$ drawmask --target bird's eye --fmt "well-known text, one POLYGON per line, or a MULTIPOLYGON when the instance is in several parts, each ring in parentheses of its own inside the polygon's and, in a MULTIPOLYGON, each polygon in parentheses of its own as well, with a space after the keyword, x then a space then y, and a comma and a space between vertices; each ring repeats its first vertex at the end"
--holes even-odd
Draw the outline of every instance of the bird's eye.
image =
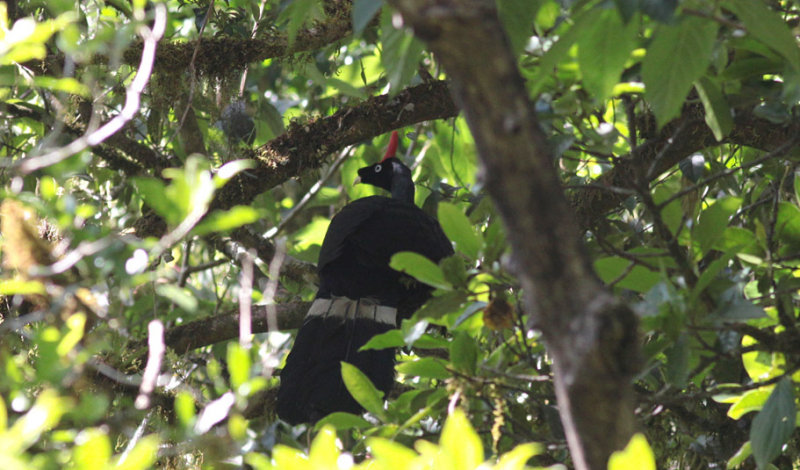
POLYGON ((375 166, 374 171, 377 173, 381 172, 382 168, 382 165, 379 164, 375 166))

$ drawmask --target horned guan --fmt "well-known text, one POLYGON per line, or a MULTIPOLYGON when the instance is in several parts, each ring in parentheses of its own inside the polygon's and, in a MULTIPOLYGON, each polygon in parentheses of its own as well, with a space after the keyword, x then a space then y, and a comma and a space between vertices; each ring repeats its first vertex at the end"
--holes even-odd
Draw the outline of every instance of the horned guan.
POLYGON ((379 163, 359 169, 357 181, 385 189, 391 193, 391 197, 373 196, 362 198, 349 203, 332 219, 322 245, 317 266, 320 282, 316 297, 299 331, 280 375, 281 382, 277 398, 277 411, 280 418, 291 424, 306 422, 313 423, 332 412, 339 411, 359 413, 362 409, 345 387, 341 374, 341 361, 357 366, 383 393, 388 393, 394 381, 395 349, 358 351, 374 335, 397 328, 400 320, 407 318, 429 298, 432 289, 389 267, 390 257, 403 250, 416 252, 436 262, 453 253, 451 244, 438 223, 414 204, 415 188, 410 169, 394 156, 399 142, 396 130, 392 135, 385 156, 379 163))

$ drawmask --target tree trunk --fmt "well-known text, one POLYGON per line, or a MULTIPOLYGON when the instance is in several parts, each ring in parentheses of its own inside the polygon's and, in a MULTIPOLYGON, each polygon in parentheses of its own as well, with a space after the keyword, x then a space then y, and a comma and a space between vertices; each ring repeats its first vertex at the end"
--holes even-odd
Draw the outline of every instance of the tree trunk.
POLYGON ((504 220, 514 255, 514 269, 526 293, 525 299, 532 316, 533 325, 541 330, 553 360, 556 390, 560 413, 575 467, 579 469, 605 469, 609 455, 626 444, 634 432, 633 396, 630 382, 636 368, 638 352, 637 321, 631 309, 616 300, 595 278, 581 240, 581 231, 563 193, 555 166, 555 161, 540 128, 492 0, 389 0, 418 37, 427 42, 444 67, 452 84, 454 99, 464 113, 476 143, 487 189, 504 220))

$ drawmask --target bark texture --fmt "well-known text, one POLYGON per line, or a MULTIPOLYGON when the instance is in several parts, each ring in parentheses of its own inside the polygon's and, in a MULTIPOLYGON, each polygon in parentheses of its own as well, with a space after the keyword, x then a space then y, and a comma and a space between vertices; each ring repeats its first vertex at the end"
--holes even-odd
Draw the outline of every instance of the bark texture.
POLYGON ((545 136, 540 128, 495 9, 495 2, 490 0, 390 0, 416 35, 427 42, 442 64, 451 80, 454 100, 464 113, 475 140, 482 163, 486 186, 505 222, 516 262, 515 270, 526 292, 526 299, 537 327, 541 329, 553 359, 559 409, 576 469, 604 469, 611 452, 624 446, 634 432, 633 402, 631 380, 636 368, 638 349, 636 318, 628 306, 617 301, 594 276, 581 240, 581 229, 563 192, 545 136))

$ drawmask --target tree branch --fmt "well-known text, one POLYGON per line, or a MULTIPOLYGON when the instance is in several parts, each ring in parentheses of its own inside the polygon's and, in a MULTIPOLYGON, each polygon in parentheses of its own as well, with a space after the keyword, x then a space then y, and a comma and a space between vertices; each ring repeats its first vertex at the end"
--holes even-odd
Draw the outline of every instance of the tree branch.
POLYGON ((682 116, 670 123, 654 136, 648 139, 635 149, 631 154, 620 157, 614 167, 595 181, 593 185, 574 191, 569 199, 581 226, 586 230, 595 226, 598 220, 619 206, 628 195, 603 188, 621 188, 634 189, 637 174, 641 174, 656 162, 651 178, 657 176, 687 157, 706 148, 729 143, 756 148, 767 151, 773 151, 800 133, 800 120, 796 119, 784 126, 778 126, 764 119, 758 118, 749 110, 737 110, 732 133, 722 142, 716 141, 709 127, 705 124, 702 108, 695 106, 686 108, 682 116))
MULTIPOLYGON (((238 338, 239 332, 239 312, 228 313, 205 318, 187 323, 171 328, 165 332, 165 345, 179 354, 195 349, 220 342, 238 338)), ((279 331, 299 328, 311 304, 310 302, 290 302, 274 306, 276 307, 278 324, 277 328, 279 331)), ((259 305, 252 308, 252 333, 262 333, 270 331, 268 326, 266 306, 259 305)), ((146 348, 146 340, 134 342, 131 346, 134 350, 141 350, 146 348)))
POLYGON ((398 128, 423 121, 453 117, 458 112, 450 97, 447 85, 441 80, 405 89, 393 97, 382 95, 369 99, 356 106, 345 108, 329 116, 307 123, 293 123, 286 132, 254 151, 251 156, 258 162, 257 168, 236 176, 221 189, 212 205, 212 209, 225 209, 240 204, 248 204, 259 194, 276 186, 308 169, 319 168, 330 155, 349 145, 353 145, 398 128))
POLYGON ((418 36, 427 42, 451 78, 454 98, 463 110, 476 143, 484 170, 486 186, 505 223, 515 262, 514 268, 553 358, 559 409, 575 467, 579 469, 605 469, 609 454, 627 443, 634 430, 632 380, 638 355, 637 322, 630 308, 614 299, 596 279, 581 241, 581 230, 571 212, 556 171, 550 151, 499 20, 493 0, 390 0, 418 36))
MULTIPOLYGON (((160 44, 155 63, 157 70, 183 71, 187 69, 197 46, 197 54, 194 60, 194 69, 200 75, 217 77, 230 75, 232 70, 243 70, 247 64, 273 58, 280 58, 289 56, 299 52, 315 50, 335 43, 349 36, 352 32, 352 2, 348 0, 327 0, 325 4, 328 17, 325 21, 315 22, 309 27, 299 32, 290 47, 287 34, 270 30, 256 38, 220 37, 204 38, 190 42, 169 42, 160 44)), ((133 66, 141 54, 142 44, 137 42, 123 53, 123 62, 133 66)))

